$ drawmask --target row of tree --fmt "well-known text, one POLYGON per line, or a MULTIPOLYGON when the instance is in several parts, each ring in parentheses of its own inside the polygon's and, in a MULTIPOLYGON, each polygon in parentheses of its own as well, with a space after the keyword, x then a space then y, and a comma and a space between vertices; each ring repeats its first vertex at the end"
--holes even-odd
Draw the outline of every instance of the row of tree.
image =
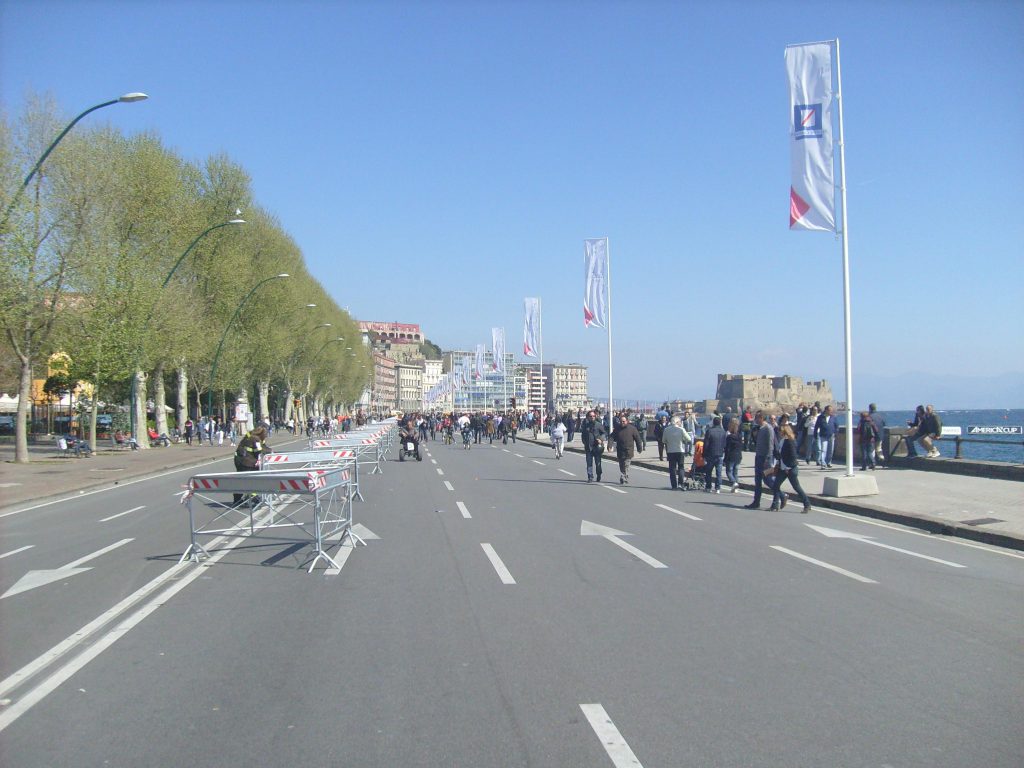
POLYGON ((54 351, 65 351, 71 358, 70 376, 94 387, 92 427, 99 402, 109 402, 131 384, 136 436, 145 436, 147 398, 156 402, 157 431, 166 431, 164 381, 177 381, 180 425, 191 397, 195 409, 210 392, 254 393, 257 415, 269 417, 267 393, 274 383, 289 405, 301 395, 308 415, 335 412, 355 402, 372 376, 372 357, 360 342, 358 327, 306 270, 301 250, 271 213, 254 201, 249 174, 238 163, 221 154, 193 163, 169 148, 154 134, 125 135, 111 126, 78 126, 65 137, 23 189, 23 180, 68 120, 49 100, 29 99, 18 117, 0 114, 0 183, 3 217, 0 227, 0 320, 4 332, 3 369, 17 371, 19 404, 16 426, 16 461, 28 462, 28 417, 33 379, 54 351), (214 371, 215 355, 222 338, 225 342, 214 371))

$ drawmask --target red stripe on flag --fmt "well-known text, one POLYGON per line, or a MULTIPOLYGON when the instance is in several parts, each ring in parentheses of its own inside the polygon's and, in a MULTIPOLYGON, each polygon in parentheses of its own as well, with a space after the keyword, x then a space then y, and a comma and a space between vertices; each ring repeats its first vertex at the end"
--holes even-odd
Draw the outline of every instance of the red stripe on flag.
POLYGON ((790 222, 791 229, 807 212, 810 208, 809 204, 804 201, 795 191, 791 186, 791 199, 790 222))

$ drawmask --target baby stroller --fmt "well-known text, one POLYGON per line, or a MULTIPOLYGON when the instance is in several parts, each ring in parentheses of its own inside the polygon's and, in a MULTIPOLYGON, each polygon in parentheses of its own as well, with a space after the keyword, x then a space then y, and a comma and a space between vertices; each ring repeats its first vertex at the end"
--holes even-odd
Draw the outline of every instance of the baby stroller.
POLYGON ((703 439, 697 439, 694 444, 693 451, 693 460, 689 469, 686 473, 682 482, 682 486, 684 490, 698 490, 706 488, 706 463, 703 455, 704 443, 703 439))

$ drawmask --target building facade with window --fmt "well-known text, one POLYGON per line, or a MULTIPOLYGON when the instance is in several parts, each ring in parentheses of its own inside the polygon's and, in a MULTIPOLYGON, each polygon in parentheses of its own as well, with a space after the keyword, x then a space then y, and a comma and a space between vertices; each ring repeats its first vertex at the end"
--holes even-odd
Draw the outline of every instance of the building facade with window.
POLYGON ((590 402, 588 391, 588 368, 580 364, 545 363, 543 367, 544 372, 546 401, 549 410, 553 409, 560 413, 570 410, 575 411, 589 408, 590 402))

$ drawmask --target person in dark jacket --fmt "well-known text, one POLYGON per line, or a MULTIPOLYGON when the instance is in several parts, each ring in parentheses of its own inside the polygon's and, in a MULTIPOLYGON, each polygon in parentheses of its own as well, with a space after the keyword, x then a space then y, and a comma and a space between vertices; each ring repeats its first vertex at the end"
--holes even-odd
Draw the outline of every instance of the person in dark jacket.
POLYGON ((875 470, 875 448, 878 437, 878 430, 868 411, 863 411, 860 415, 860 420, 857 428, 857 432, 861 456, 861 471, 866 471, 869 464, 872 470, 875 470))
POLYGON ((876 444, 875 459, 876 464, 882 464, 885 459, 885 451, 883 447, 886 439, 885 437, 886 421, 882 414, 878 411, 875 402, 869 405, 869 416, 874 424, 878 434, 878 440, 876 444))
POLYGON ((706 492, 711 492, 711 478, 714 470, 716 477, 714 492, 721 493, 721 480, 727 440, 727 433, 722 427, 722 417, 714 416, 712 425, 706 432, 704 436, 704 453, 706 480, 705 485, 706 492))
POLYGON ((818 442, 819 450, 818 465, 822 468, 832 468, 832 458, 836 435, 838 430, 838 424, 831 405, 827 405, 819 416, 814 427, 814 436, 818 442))
POLYGON ((809 499, 799 483, 798 476, 798 453, 796 447, 795 436, 791 425, 785 423, 780 428, 780 442, 778 463, 775 470, 776 476, 771 511, 778 511, 784 508, 787 502, 787 495, 782 492, 781 486, 783 481, 788 479, 801 500, 803 505, 802 513, 808 513, 811 507, 809 499))
POLYGON ((584 447, 587 471, 587 482, 593 482, 595 478, 595 469, 597 482, 601 481, 602 472, 601 459, 604 451, 607 433, 602 422, 597 419, 596 411, 592 410, 587 413, 581 428, 581 440, 584 447))
POLYGON ((664 460, 665 452, 665 446, 663 438, 664 429, 668 424, 668 415, 660 415, 654 427, 654 434, 658 444, 659 460, 660 461, 664 460))
POLYGON ((618 425, 611 437, 616 445, 616 451, 620 472, 620 484, 628 484, 630 463, 634 457, 634 445, 637 452, 643 452, 643 447, 639 432, 634 424, 630 423, 628 417, 623 413, 618 420, 618 425))
POLYGON ((726 437, 725 464, 727 478, 731 485, 731 492, 736 493, 739 487, 738 480, 738 468, 742 460, 743 444, 743 437, 740 431, 741 425, 739 421, 735 419, 730 422, 726 437))
MULTIPOLYGON (((270 446, 267 442, 267 431, 265 427, 259 426, 246 433, 237 446, 234 458, 234 465, 237 472, 258 471, 260 456, 270 451, 270 446)), ((236 493, 233 497, 235 507, 242 501, 243 494, 236 493)))
POLYGON ((766 423, 763 411, 758 411, 755 417, 755 425, 757 429, 755 438, 754 493, 754 498, 751 504, 744 506, 748 509, 758 509, 760 504, 762 492, 762 483, 767 486, 768 490, 774 492, 774 486, 770 476, 765 476, 764 471, 773 465, 776 446, 775 430, 766 423))

